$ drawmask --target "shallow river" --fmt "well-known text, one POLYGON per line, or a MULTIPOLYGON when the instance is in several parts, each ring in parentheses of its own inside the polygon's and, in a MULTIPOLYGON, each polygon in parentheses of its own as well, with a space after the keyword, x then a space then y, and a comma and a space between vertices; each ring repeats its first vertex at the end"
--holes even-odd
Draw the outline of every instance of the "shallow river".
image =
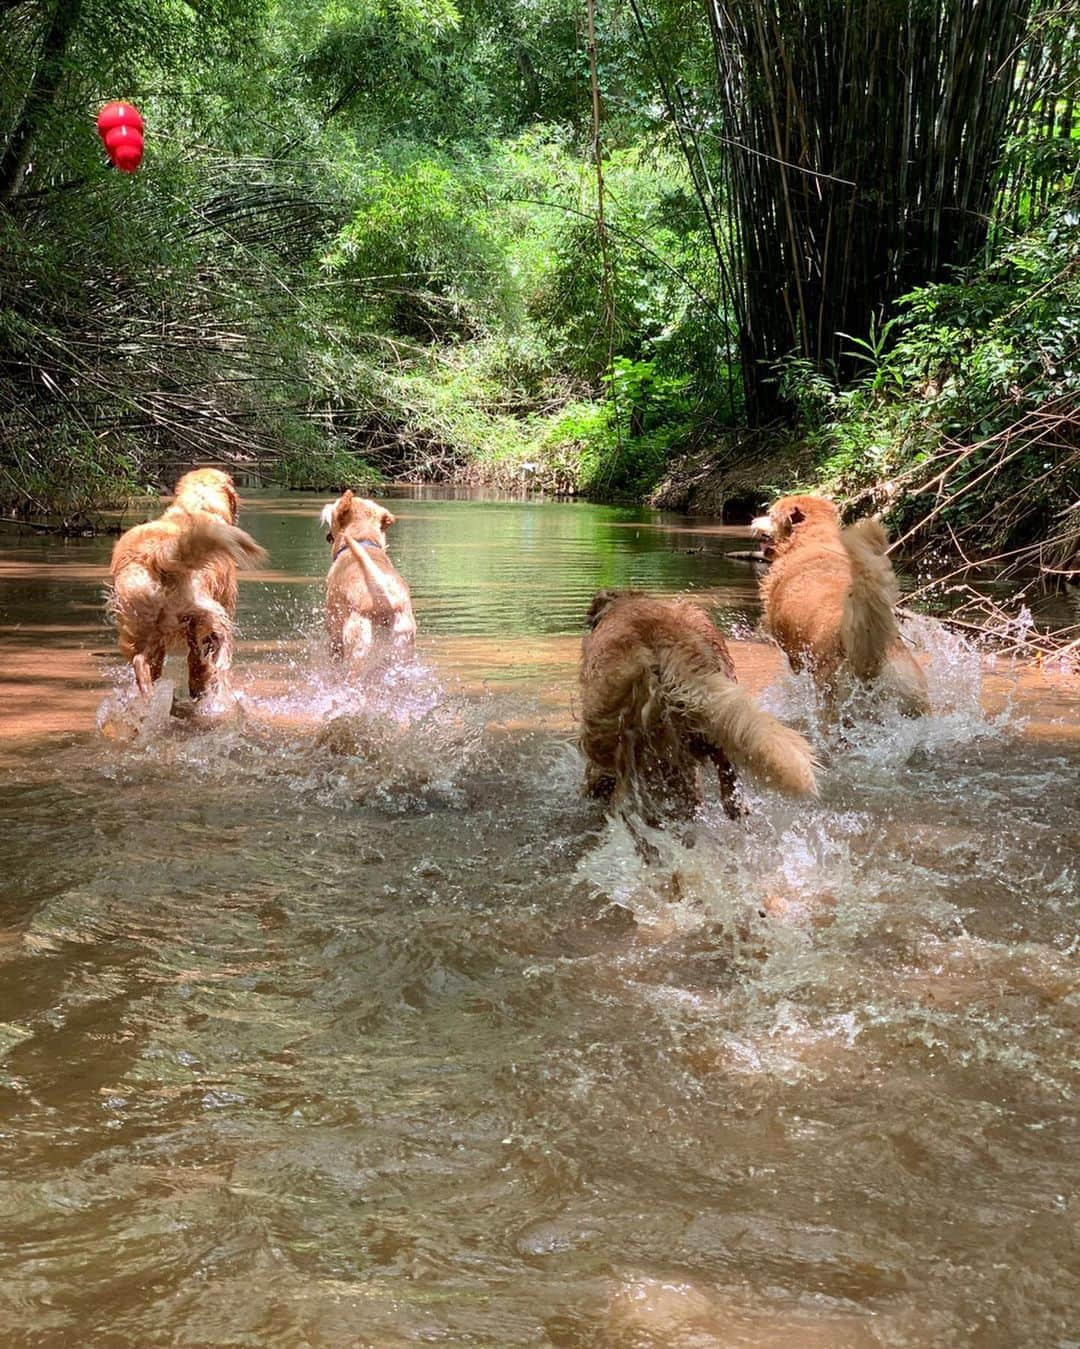
POLYGON ((168 716, 163 702, 137 721, 100 607, 109 540, 3 539, 0 842, 0 1341, 6 1346, 568 1346, 627 1349, 1078 1346, 1077 1122, 1078 685, 1057 672, 991 665, 935 626, 921 624, 936 715, 919 723, 862 724, 828 754, 821 799, 807 806, 749 792, 749 821, 734 823, 710 800, 690 834, 656 835, 650 861, 578 791, 583 771, 574 743, 575 663, 583 609, 599 584, 697 590, 714 603, 741 675, 772 707, 813 726, 812 699, 753 634, 756 579, 726 552, 748 547, 744 531, 589 505, 399 499, 391 551, 413 588, 421 637, 416 666, 367 696, 342 684, 322 653, 319 599, 328 557, 313 497, 249 499, 242 521, 271 552, 271 569, 242 583, 235 716, 217 725, 168 716))

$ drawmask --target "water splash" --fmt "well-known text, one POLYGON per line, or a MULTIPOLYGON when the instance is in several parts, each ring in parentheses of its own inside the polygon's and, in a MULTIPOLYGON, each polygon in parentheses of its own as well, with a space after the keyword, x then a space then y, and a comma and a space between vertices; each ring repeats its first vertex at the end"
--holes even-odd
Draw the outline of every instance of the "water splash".
POLYGON ((149 697, 144 697, 135 686, 134 677, 130 676, 125 686, 118 687, 103 699, 97 711, 95 722, 97 733, 105 740, 119 745, 146 746, 166 733, 169 725, 175 699, 175 686, 172 681, 164 678, 157 681, 149 697))
MULTIPOLYGON (((1 1032, 8 1336, 153 1342, 417 1343, 822 1346, 1070 1343, 1076 1316, 1067 1191, 1075 1171, 1076 858, 1080 851, 1075 742, 1049 724, 1035 737, 1000 734, 977 711, 978 678, 947 654, 930 748, 889 747, 889 726, 860 723, 832 746, 820 800, 793 804, 747 787, 748 818, 730 822, 711 797, 689 828, 652 833, 581 798, 582 763, 551 707, 572 685, 570 641, 511 636, 527 604, 538 632, 576 625, 596 578, 594 531, 582 530, 576 597, 545 507, 531 509, 526 591, 508 586, 502 555, 493 555, 490 583, 456 599, 493 544, 456 515, 436 549, 426 531, 404 574, 430 556, 457 631, 485 633, 483 654, 461 678, 544 651, 507 693, 480 700, 419 669, 382 691, 338 678, 318 650, 305 544, 294 587, 271 615, 243 644, 234 670, 238 705, 217 724, 138 706, 140 743, 62 738, 30 751, 0 800, 6 855, 0 947, 8 1006, 1 1032), (304 638, 272 643, 312 603, 304 638)), ((1064 721, 1073 704, 1020 673, 1017 702, 1064 721)), ((667 587, 685 579, 661 570, 627 574, 667 587)))
POLYGON ((951 751, 981 739, 993 738, 1021 729, 1010 698, 1000 713, 990 717, 982 708, 983 658, 968 640, 931 618, 922 616, 905 619, 901 633, 922 658, 932 710, 929 716, 906 717, 871 685, 857 686, 840 706, 838 719, 831 718, 809 672, 786 673, 762 695, 761 703, 777 716, 805 728, 813 741, 827 751, 832 772, 846 763, 856 775, 886 775, 917 758, 951 751))
MULTIPOLYGON (((812 682, 804 676, 782 678, 763 699, 776 714, 808 725, 830 758, 818 802, 791 803, 743 783, 747 818, 733 823, 710 798, 691 829, 654 830, 632 817, 609 819, 577 866, 577 878, 633 915, 638 935, 627 968, 678 1044, 693 1042, 696 1062, 704 1038, 714 1046, 706 1059, 728 1072, 781 1082, 840 1080, 907 1063, 915 1072, 944 1059, 956 1073, 992 1066, 996 1080, 1028 1081, 1051 1099, 1064 1099, 1070 1085, 1059 1055, 1049 1069, 1024 1039, 1030 1029, 1043 1046, 1059 1039, 1063 991, 1074 976, 1067 953, 1037 942, 1032 949, 974 934, 972 901, 993 895, 1004 874, 1019 885, 1019 850, 998 822, 1012 813, 1019 828, 1056 774, 1033 765, 1003 782, 997 744, 1018 725, 1010 707, 992 717, 981 710, 982 663, 970 644, 929 620, 917 620, 906 635, 930 655, 931 716, 907 719, 871 701, 849 703, 842 736, 825 727, 812 682), (688 988, 687 937, 706 943, 719 965, 711 987, 688 988), (994 1013, 997 989, 1018 989, 1025 1012, 994 1013)), ((1059 905, 1065 869, 1035 851, 1022 884, 1025 898, 1051 912, 1059 905)))
POLYGON ((268 660, 236 676, 232 693, 213 707, 176 702, 172 681, 161 679, 148 700, 140 697, 126 671, 118 675, 118 687, 103 700, 96 719, 99 733, 119 749, 118 772, 184 771, 207 779, 237 782, 268 777, 286 780, 297 796, 312 792, 324 803, 362 803, 398 812, 430 805, 461 806, 465 799, 459 784, 480 753, 489 712, 483 699, 465 697, 420 660, 393 666, 360 682, 349 670, 330 661, 319 644, 303 650, 299 657, 284 643, 268 660))

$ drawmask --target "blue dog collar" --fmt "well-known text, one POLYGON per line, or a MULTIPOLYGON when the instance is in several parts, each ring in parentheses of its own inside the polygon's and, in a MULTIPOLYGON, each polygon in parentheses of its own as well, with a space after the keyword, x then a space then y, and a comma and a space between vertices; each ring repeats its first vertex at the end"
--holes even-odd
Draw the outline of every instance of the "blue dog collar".
MULTIPOLYGON (((360 546, 368 548, 375 551, 382 551, 382 546, 372 540, 366 539, 362 540, 352 540, 360 546)), ((332 557, 332 562, 336 561, 339 556, 349 548, 349 540, 347 539, 337 548, 332 557)))

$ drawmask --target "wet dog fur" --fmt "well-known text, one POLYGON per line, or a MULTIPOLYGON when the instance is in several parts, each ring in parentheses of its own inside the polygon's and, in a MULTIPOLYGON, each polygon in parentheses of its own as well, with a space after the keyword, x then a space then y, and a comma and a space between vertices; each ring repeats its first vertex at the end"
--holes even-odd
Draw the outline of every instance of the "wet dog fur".
POLYGON ((723 805, 729 816, 739 814, 735 803, 736 769, 744 770, 783 792, 798 796, 816 792, 814 755, 803 737, 762 710, 737 682, 725 640, 700 607, 688 600, 655 598, 640 591, 603 591, 596 594, 588 614, 589 630, 583 640, 580 674, 582 705, 581 747, 586 760, 586 792, 618 805, 629 799, 653 818, 688 816, 701 800, 698 766, 710 761, 718 772, 723 805))
POLYGON ((396 521, 392 513, 375 502, 356 496, 348 489, 337 500, 324 506, 320 519, 331 547, 331 563, 327 578, 326 624, 332 656, 354 664, 370 664, 376 660, 407 656, 413 650, 416 628, 409 588, 388 557, 385 531, 396 521))
POLYGON ((117 541, 112 554, 108 610, 117 626, 120 651, 132 665, 139 691, 147 696, 161 674, 168 649, 187 648, 189 689, 193 700, 225 691, 232 657, 233 621, 237 605, 237 568, 257 566, 267 554, 247 533, 235 526, 240 502, 230 475, 219 470, 206 468, 187 473, 178 481, 173 502, 158 519, 131 528, 117 541))
POLYGON ((790 496, 779 500, 751 526, 768 540, 771 566, 761 585, 765 627, 785 652, 794 671, 807 667, 833 715, 858 682, 872 682, 907 715, 918 716, 930 712, 926 676, 900 635, 894 611, 900 592, 887 554, 888 538, 880 522, 869 517, 843 530, 834 504, 816 496, 790 496))

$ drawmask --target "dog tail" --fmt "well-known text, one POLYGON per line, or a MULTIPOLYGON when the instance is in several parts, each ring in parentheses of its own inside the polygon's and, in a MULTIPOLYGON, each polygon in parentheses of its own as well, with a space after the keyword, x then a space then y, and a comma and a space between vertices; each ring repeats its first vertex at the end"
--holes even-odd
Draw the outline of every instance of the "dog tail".
POLYGON ((384 575, 370 557, 369 550, 350 537, 346 541, 351 553, 364 571, 368 586, 373 598, 382 603, 383 607, 393 610, 394 600, 387 589, 384 575))
POLYGON ((840 632, 842 645, 849 665, 856 675, 865 679, 881 678, 891 690, 905 716, 926 715, 931 710, 926 678, 918 662, 905 645, 896 621, 894 608, 899 598, 899 590, 893 570, 887 556, 888 538, 879 520, 867 518, 841 532, 841 539, 851 561, 852 581, 845 597, 840 632))
POLYGON ((171 538, 156 560, 158 569, 164 576, 191 570, 216 557, 227 557, 244 569, 254 568, 263 562, 268 554, 246 531, 203 512, 192 512, 187 525, 171 538))
POLYGON ((899 591, 892 567, 887 557, 888 537, 879 520, 867 518, 842 531, 840 537, 851 563, 852 580, 844 598, 840 630, 841 643, 849 666, 859 678, 875 679, 887 664, 890 650, 902 644, 894 613, 899 591))
POLYGON ((787 795, 800 796, 816 793, 816 760, 810 745, 800 733, 783 723, 759 706, 748 692, 718 671, 680 670, 678 660, 669 660, 664 676, 670 698, 680 709, 689 728, 712 746, 721 750, 734 764, 787 795))

